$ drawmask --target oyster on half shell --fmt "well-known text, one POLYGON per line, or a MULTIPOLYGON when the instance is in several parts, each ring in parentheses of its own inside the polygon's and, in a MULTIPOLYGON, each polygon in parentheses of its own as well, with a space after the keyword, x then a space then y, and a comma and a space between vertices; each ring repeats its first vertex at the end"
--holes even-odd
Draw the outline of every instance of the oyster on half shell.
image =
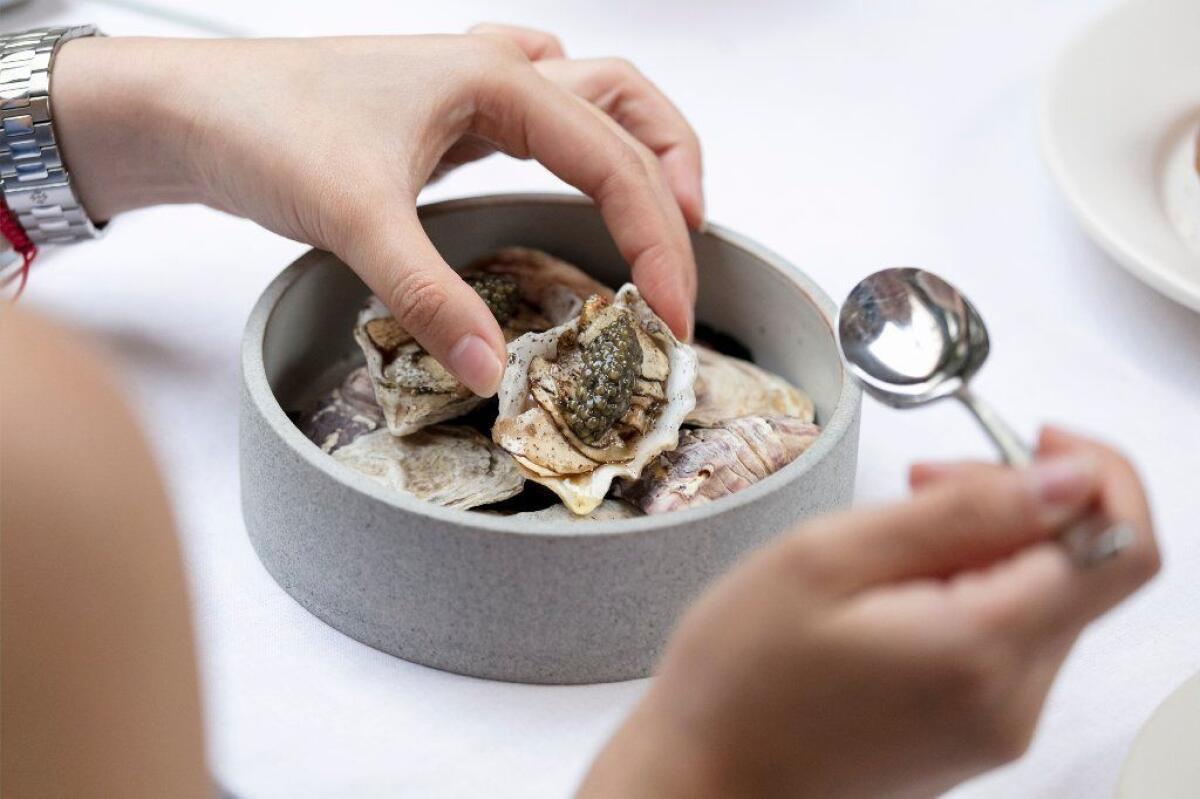
POLYGON ((788 416, 811 422, 814 418, 814 406, 808 395, 782 378, 764 370, 745 360, 724 355, 706 347, 697 345, 698 371, 695 386, 696 406, 686 419, 686 424, 702 427, 716 427, 726 420, 747 416, 788 416))
POLYGON ((751 416, 727 420, 717 427, 683 431, 677 449, 660 454, 656 460, 645 468, 637 480, 621 480, 615 493, 650 514, 679 510, 719 499, 756 483, 790 463, 807 449, 819 435, 821 429, 803 418, 783 416, 751 416))
POLYGON ((649 308, 633 285, 627 283, 611 302, 598 294, 589 298, 576 318, 543 333, 529 333, 509 344, 509 361, 499 393, 499 414, 492 431, 493 440, 512 455, 527 477, 552 489, 574 514, 586 515, 602 503, 614 478, 635 478, 656 455, 677 446, 680 426, 693 407, 696 357, 692 348, 677 341, 665 323, 649 308))
POLYGON ((520 493, 524 484, 524 478, 513 459, 476 430, 462 426, 432 426, 403 438, 396 437, 383 429, 364 435, 333 453, 334 458, 388 488, 401 491, 420 499, 440 505, 464 509, 501 501, 520 493))
MULTIPOLYGON (((366 357, 367 367, 388 431, 401 437, 427 426, 464 415, 483 402, 424 350, 393 316, 380 300, 372 296, 358 318, 353 336, 366 357)), ((526 248, 506 247, 470 266, 462 276, 477 292, 498 320, 508 341, 530 331, 544 331, 576 315, 587 297, 597 294, 611 297, 611 291, 574 266, 542 252, 526 248)))

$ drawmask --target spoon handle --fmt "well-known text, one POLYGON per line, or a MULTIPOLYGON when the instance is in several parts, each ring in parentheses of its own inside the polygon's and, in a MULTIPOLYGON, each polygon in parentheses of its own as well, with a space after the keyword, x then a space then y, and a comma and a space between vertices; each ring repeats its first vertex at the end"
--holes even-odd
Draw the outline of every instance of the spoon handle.
MULTIPOLYGON (((1069 527, 1061 536, 1062 542, 1077 564, 1084 567, 1092 566, 1113 556, 1133 542, 1133 531, 1128 524, 1107 525, 1098 515, 1092 514, 1069 527)), ((1005 462, 1011 466, 1022 467, 1030 465, 1033 459, 1031 450, 988 404, 984 402, 964 385, 954 395, 970 410, 1000 451, 1005 462)))
POLYGON ((1003 459, 1007 464, 1018 467, 1027 466, 1032 463, 1032 451, 988 404, 984 402, 964 385, 954 394, 972 413, 1000 451, 1003 459))

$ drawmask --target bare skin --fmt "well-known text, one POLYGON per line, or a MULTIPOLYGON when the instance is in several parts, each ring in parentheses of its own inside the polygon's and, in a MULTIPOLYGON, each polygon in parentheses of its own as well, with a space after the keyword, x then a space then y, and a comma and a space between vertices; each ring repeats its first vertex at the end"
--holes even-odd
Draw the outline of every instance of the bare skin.
MULTIPOLYGON (((912 796, 937 792, 1024 751, 1053 677, 1082 627, 1150 579, 1159 564, 1141 482, 1124 458, 1097 443, 1047 430, 1036 466, 1024 472, 977 463, 915 466, 911 501, 817 519, 748 558, 695 603, 673 636, 652 688, 594 763, 579 792, 585 796, 912 796), (1080 570, 1052 538, 1072 521, 1097 507, 1108 519, 1129 521, 1138 535, 1134 546, 1093 570, 1080 570)), ((502 342, 489 313, 433 251, 414 218, 415 194, 430 176, 495 150, 536 158, 595 198, 646 296, 680 333, 689 329, 696 277, 684 225, 702 220, 699 149, 688 125, 662 95, 624 61, 568 61, 556 39, 535 31, 488 25, 469 36, 237 41, 77 40, 63 48, 55 74, 55 111, 64 150, 88 209, 99 218, 159 202, 205 202, 342 255, 426 346, 482 394, 490 391, 502 342), (329 113, 331 96, 352 113, 329 113)), ((94 353, 60 330, 14 309, 0 314, 0 500, 2 604, 0 790, 6 796, 207 796, 195 671, 182 570, 163 490, 135 425, 94 353)))
POLYGON ((152 204, 198 202, 251 219, 276 232, 336 253, 352 267, 424 347, 480 396, 495 393, 505 362, 505 339, 483 302, 448 266, 425 236, 415 212, 418 193, 431 177, 494 151, 535 160, 595 200, 644 297, 682 338, 690 335, 697 276, 684 216, 695 226, 703 217, 698 140, 682 116, 654 86, 626 62, 612 59, 569 61, 555 38, 535 31, 485 25, 469 35, 238 40, 83 38, 62 46, 53 74, 55 125, 65 159, 86 208, 98 220, 152 204))
POLYGON ((935 795, 974 775, 1020 756, 1028 745, 1051 683, 1081 628, 1144 584, 1160 567, 1144 492, 1130 464, 1108 448, 1054 429, 1042 434, 1039 462, 1028 472, 981 464, 919 465, 910 474, 916 496, 909 502, 817 519, 752 557, 725 577, 690 610, 673 637, 652 688, 595 762, 580 791, 582 797, 862 797, 935 795), (1112 520, 1128 521, 1136 532, 1135 544, 1117 557, 1088 570, 1078 567, 1053 537, 1092 506, 1112 520))
POLYGON ((158 475, 140 433, 98 357, 70 335, 16 308, 0 309, 0 601, 3 645, 0 655, 0 795, 14 799, 54 797, 212 797, 204 767, 200 706, 187 600, 173 522, 158 475))

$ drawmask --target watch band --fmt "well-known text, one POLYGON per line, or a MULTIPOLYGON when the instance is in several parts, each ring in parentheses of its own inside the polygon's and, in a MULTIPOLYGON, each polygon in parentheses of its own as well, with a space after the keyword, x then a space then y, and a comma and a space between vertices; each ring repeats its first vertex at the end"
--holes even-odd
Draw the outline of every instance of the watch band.
POLYGON ((100 234, 79 201, 63 163, 53 130, 49 92, 50 74, 58 48, 65 42, 75 38, 98 35, 96 26, 41 28, 18 33, 0 35, 0 188, 9 207, 17 216, 28 236, 34 243, 67 243, 94 238, 100 234))

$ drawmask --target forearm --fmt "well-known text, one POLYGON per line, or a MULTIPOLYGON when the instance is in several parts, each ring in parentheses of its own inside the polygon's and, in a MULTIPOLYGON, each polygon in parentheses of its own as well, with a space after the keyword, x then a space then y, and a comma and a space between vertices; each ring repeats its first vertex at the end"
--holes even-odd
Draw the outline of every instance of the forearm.
POLYGON ((4 433, 0 459, 0 619, 4 645, 0 665, 0 705, 3 709, 0 745, 0 793, 7 799, 30 797, 212 797, 212 788, 204 767, 200 698, 184 574, 167 499, 141 434, 119 396, 114 381, 82 341, 17 307, 0 309, 0 426, 4 433))
POLYGON ((677 727, 669 717, 658 709, 650 695, 638 706, 596 758, 576 794, 577 798, 621 796, 627 799, 685 797, 692 799, 737 795, 722 774, 721 759, 702 752, 693 738, 677 727))
POLYGON ((203 43, 182 40, 87 37, 69 41, 60 48, 52 75, 51 97, 56 137, 76 190, 93 220, 106 220, 120 212, 162 203, 203 202, 197 156, 198 122, 187 98, 189 82, 194 79, 187 64, 187 51, 203 43))

